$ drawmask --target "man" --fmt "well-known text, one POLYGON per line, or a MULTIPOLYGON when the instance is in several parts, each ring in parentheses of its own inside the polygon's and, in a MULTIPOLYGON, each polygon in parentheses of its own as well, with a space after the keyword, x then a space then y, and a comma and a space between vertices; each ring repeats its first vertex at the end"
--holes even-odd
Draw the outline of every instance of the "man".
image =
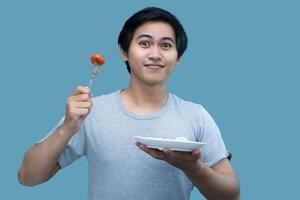
POLYGON ((174 15, 162 9, 150 7, 136 13, 126 21, 118 39, 121 54, 126 64, 131 78, 128 88, 91 99, 91 92, 89 88, 79 86, 67 100, 66 112, 65 116, 51 132, 40 142, 29 149, 25 155, 22 165, 19 171, 19 182, 25 185, 35 185, 47 181, 59 170, 70 164, 81 156, 86 155, 88 160, 89 168, 89 199, 93 200, 98 199, 164 199, 177 200, 188 199, 193 186, 197 187, 204 196, 209 199, 239 199, 239 184, 227 158, 229 155, 225 148, 219 129, 207 111, 200 105, 185 101, 166 91, 167 79, 178 63, 187 46, 187 39, 184 29, 174 15), (192 141, 206 142, 208 144, 199 149, 195 149, 191 152, 173 151, 167 148, 160 150, 149 148, 142 144, 134 142, 133 135, 172 138, 183 136, 192 141))

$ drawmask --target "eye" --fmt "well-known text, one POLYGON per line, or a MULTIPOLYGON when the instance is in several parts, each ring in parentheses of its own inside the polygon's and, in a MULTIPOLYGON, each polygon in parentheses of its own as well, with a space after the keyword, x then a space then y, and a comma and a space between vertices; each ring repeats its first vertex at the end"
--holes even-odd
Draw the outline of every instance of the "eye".
POLYGON ((163 43, 162 43, 161 47, 164 49, 168 49, 172 48, 172 44, 168 43, 169 42, 165 42, 163 43))
POLYGON ((141 41, 140 40, 139 44, 141 47, 146 48, 150 46, 150 42, 145 40, 141 41))

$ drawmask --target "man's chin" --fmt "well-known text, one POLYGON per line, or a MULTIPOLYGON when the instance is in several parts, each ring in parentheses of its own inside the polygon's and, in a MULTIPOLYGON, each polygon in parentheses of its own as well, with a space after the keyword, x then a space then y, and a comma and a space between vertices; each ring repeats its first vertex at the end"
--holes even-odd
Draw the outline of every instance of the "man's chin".
POLYGON ((157 79, 147 80, 145 83, 146 85, 150 87, 155 87, 158 86, 156 87, 163 86, 167 83, 166 82, 165 80, 160 80, 156 78, 157 79))

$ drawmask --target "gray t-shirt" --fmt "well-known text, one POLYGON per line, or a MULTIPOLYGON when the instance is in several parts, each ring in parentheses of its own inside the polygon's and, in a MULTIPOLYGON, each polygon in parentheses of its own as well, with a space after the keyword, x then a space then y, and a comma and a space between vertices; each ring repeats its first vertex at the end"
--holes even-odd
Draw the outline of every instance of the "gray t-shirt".
MULTIPOLYGON (((73 135, 65 150, 59 159, 59 164, 63 168, 70 164, 81 156, 86 155, 88 161, 89 185, 89 190, 88 195, 90 200, 102 199, 107 200, 111 199, 122 200, 134 199, 145 200, 153 200, 157 199, 170 200, 185 200, 189 199, 193 185, 181 170, 171 165, 164 161, 154 159, 149 155, 139 149, 135 144, 135 140, 132 136, 143 136, 173 138, 182 136, 192 141, 198 141, 208 143, 201 148, 201 160, 208 166, 212 166, 222 159, 228 156, 224 143, 219 130, 215 122, 205 109, 200 105, 183 100, 172 94, 169 94, 167 103, 160 112, 150 115, 145 116, 137 115, 127 110, 121 102, 120 90, 113 93, 93 98, 93 106, 91 111, 84 121, 79 131, 73 135)), ((58 124, 48 135, 52 133, 63 121, 62 119, 58 124)))

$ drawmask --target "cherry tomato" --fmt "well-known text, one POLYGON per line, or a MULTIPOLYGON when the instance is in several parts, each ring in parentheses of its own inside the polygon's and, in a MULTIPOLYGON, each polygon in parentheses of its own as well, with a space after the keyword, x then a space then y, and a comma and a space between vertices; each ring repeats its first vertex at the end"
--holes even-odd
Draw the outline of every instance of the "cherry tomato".
POLYGON ((99 54, 92 54, 91 59, 92 64, 102 65, 106 62, 105 61, 104 57, 99 54))

